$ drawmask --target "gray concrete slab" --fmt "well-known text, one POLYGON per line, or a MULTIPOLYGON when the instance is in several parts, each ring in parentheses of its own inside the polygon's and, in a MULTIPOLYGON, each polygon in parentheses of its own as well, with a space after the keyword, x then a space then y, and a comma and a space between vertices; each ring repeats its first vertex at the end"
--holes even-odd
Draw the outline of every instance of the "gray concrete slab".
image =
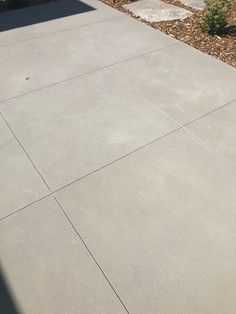
POLYGON ((0 25, 0 46, 3 46, 37 37, 48 35, 48 34, 63 31, 72 28, 80 27, 85 25, 92 24, 105 20, 114 18, 123 14, 119 11, 115 10, 99 1, 93 0, 86 0, 82 1, 76 0, 59 0, 57 1, 42 5, 29 7, 25 9, 11 11, 1 14, 0 25))
POLYGON ((146 95, 140 96, 133 87, 132 80, 129 85, 120 72, 114 73, 110 68, 81 78, 68 81, 6 102, 2 105, 1 110, 18 136, 23 145, 30 155, 46 181, 53 190, 61 187, 103 166, 145 144, 179 127, 178 123, 161 111, 156 106, 145 99, 146 95))
POLYGON ((133 2, 132 2, 123 6, 123 7, 127 9, 135 15, 149 22, 157 22, 175 20, 181 19, 182 20, 192 15, 192 12, 191 12, 187 10, 170 4, 168 4, 160 0, 141 0, 133 2))
POLYGON ((219 150, 219 152, 226 156, 236 167, 236 102, 233 102, 232 104, 220 109, 198 121, 192 124, 188 127, 191 131, 205 141, 219 150))
POLYGON ((221 313, 235 314, 236 302, 236 288, 235 263, 236 259, 235 228, 236 179, 234 161, 234 153, 235 113, 234 106, 225 105, 236 99, 236 73, 235 69, 169 37, 127 16, 116 17, 111 14, 111 20, 102 23, 98 13, 94 10, 68 17, 45 23, 52 32, 45 37, 43 23, 9 31, 9 46, 0 47, 0 94, 1 99, 0 110, 20 142, 22 148, 4 123, 0 121, 0 219, 27 204, 24 209, 0 221, 0 257, 3 270, 16 301, 24 314, 125 313, 118 297, 123 300, 130 313, 145 314, 221 313), (55 200, 49 196, 31 205, 29 204, 49 193, 37 171, 39 171, 52 189, 62 188, 55 194, 94 258, 87 251, 55 200), (65 187, 61 187, 82 176, 87 176, 65 187), (29 39, 35 31, 41 38, 29 39), (26 42, 11 43, 18 37, 26 42), (85 22, 87 15, 89 25, 77 28, 85 22), (69 24, 76 29, 66 31, 69 24), (29 162, 28 153, 36 168, 29 162), (113 290, 104 277, 110 280, 113 290), (15 98, 4 102, 9 96, 15 98))
POLYGON ((126 16, 120 18, 86 26, 82 28, 78 28, 15 44, 13 50, 13 46, 8 46, 0 47, 0 65, 1 69, 0 76, 1 83, 0 87, 0 100, 15 96, 75 76, 90 71, 145 53, 151 50, 162 48, 176 43, 177 41, 131 18, 126 16))
POLYGON ((54 190, 63 186, 123 156, 133 150, 173 130, 179 126, 202 116, 230 101, 236 97, 235 83, 236 79, 236 70, 185 45, 178 45, 113 66, 108 69, 75 79, 2 103, 1 107, 2 111, 48 184, 54 190))
POLYGON ((37 173, 26 155, 6 125, 1 116, 0 117, 0 192, 0 219, 6 216, 16 210, 30 203, 47 194, 48 190, 38 173, 37 173))
POLYGON ((82 237, 103 268, 131 313, 167 313, 211 313, 220 314, 225 313, 234 314, 236 306, 235 289, 236 278, 235 273, 236 248, 235 243, 235 229, 236 177, 229 162, 208 145, 187 131, 180 130, 108 167, 57 193, 57 197, 82 237))
POLYGON ((187 6, 192 7, 194 9, 203 10, 205 6, 204 0, 180 0, 181 2, 187 6))
POLYGON ((13 301, 18 308, 20 313, 29 314, 45 314, 68 313, 72 314, 83 313, 117 313, 121 314, 126 312, 115 294, 107 282, 99 269, 70 225, 59 207, 53 199, 47 198, 33 205, 16 215, 9 217, 8 220, 1 222, 0 227, 0 250, 1 270, 6 278, 13 301))
POLYGON ((236 91, 235 87, 236 77, 236 70, 222 62, 215 59, 185 44, 180 44, 144 56, 141 58, 136 58, 125 63, 116 65, 112 67, 113 76, 122 78, 124 84, 132 86, 132 89, 140 99, 144 99, 168 114, 168 115, 182 124, 188 123, 233 100, 236 99, 236 91))

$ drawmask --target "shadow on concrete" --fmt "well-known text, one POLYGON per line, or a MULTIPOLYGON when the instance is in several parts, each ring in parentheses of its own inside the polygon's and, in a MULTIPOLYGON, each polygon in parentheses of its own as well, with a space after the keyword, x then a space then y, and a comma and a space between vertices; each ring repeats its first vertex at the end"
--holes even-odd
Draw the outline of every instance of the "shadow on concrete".
POLYGON ((0 313, 3 314, 21 314, 21 313, 17 307, 13 297, 6 279, 4 276, 3 272, 0 267, 0 313))
POLYGON ((0 14, 0 32, 31 25, 57 19, 69 16, 83 13, 94 10, 96 9, 78 0, 60 0, 48 3, 10 11, 0 14))

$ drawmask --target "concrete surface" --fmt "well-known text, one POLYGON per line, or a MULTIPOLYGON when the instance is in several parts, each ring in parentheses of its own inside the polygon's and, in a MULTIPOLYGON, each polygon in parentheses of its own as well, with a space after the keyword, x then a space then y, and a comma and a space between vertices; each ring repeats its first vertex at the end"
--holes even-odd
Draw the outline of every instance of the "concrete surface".
MULTIPOLYGON (((75 313, 94 313, 94 308, 99 313, 117 313, 122 314, 126 312, 99 269, 93 260, 81 241, 78 241, 76 234, 68 222, 59 206, 53 198, 48 198, 30 206, 27 210, 12 216, 7 220, 1 223, 0 233, 1 245, 0 249, 1 255, 4 259, 3 271, 7 270, 7 277, 9 284, 13 289, 12 294, 16 296, 15 301, 19 308, 20 313, 24 314, 75 313)), ((1 313, 7 314, 4 310, 1 313)))
POLYGON ((184 19, 191 16, 192 14, 191 12, 185 9, 172 5, 162 2, 164 1, 158 0, 140 0, 135 2, 134 2, 124 5, 123 7, 127 9, 135 15, 149 22, 155 22, 168 21, 173 20, 184 19))
POLYGON ((205 6, 205 4, 203 0, 180 0, 181 2, 187 6, 194 8, 194 9, 203 10, 205 6))
MULTIPOLYGON (((236 279, 235 275, 236 247, 235 233, 236 175, 235 152, 236 112, 236 69, 210 57, 94 0, 80 3, 60 1, 53 3, 54 13, 48 11, 45 17, 43 11, 47 6, 1 14, 1 41, 0 148, 0 276, 5 281, 0 285, 19 314, 97 313, 188 314, 219 313, 236 314, 236 279), (9 24, 8 15, 17 16, 17 23, 9 24), (27 25, 20 27, 24 16, 30 16, 27 25)), ((9 314, 4 304, 0 303, 0 313, 9 314)))
POLYGON ((111 19, 122 15, 122 13, 107 6, 104 6, 100 1, 94 0, 86 0, 86 3, 78 0, 60 0, 58 3, 58 1, 38 6, 33 6, 29 8, 15 11, 8 11, 7 13, 1 14, 0 26, 1 38, 0 46, 11 44, 31 39, 41 37, 54 33, 81 27, 111 19), (31 27, 22 27, 27 25, 31 27))
POLYGON ((128 86, 127 81, 123 76, 116 75, 113 68, 93 73, 82 80, 78 78, 48 88, 47 93, 43 89, 10 101, 3 103, 1 109, 5 117, 17 133, 18 137, 33 159, 39 170, 52 190, 57 189, 93 171, 147 143, 177 128, 179 124, 148 101, 142 99, 132 86, 128 86))
POLYGON ((220 111, 218 110, 206 117, 189 126, 189 129, 195 134, 200 137, 204 138, 204 140, 214 147, 222 154, 233 163, 235 162, 236 158, 236 138, 235 134, 236 116, 236 102, 232 102, 232 103, 222 108, 220 111))
POLYGON ((79 233, 90 248, 104 270, 115 286, 131 313, 180 313, 234 313, 236 304, 234 287, 236 282, 235 267, 235 231, 236 177, 229 162, 200 139, 185 130, 179 130, 99 172, 57 193, 56 197, 69 216, 79 233))
POLYGON ((0 189, 1 193, 0 202, 0 218, 6 216, 12 212, 44 196, 49 192, 44 182, 35 169, 25 152, 16 140, 8 126, 0 115, 0 156, 1 160, 0 165, 0 189))
POLYGON ((0 47, 1 56, 0 63, 0 79, 2 83, 0 87, 0 101, 58 82, 96 70, 109 65, 153 50, 162 48, 176 43, 177 42, 173 39, 161 33, 157 38, 154 28, 151 32, 148 26, 143 27, 139 22, 123 15, 119 18, 111 19, 108 13, 107 20, 85 26, 58 32, 21 42, 16 42, 13 49, 8 45, 0 47))

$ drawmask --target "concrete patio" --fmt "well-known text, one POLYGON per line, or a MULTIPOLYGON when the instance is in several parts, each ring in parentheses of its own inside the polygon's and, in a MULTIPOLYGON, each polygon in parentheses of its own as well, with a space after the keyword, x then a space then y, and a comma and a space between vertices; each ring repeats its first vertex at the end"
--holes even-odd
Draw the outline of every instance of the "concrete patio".
POLYGON ((127 313, 150 314, 236 314, 236 73, 235 69, 95 0, 85 0, 83 4, 76 0, 61 0, 49 4, 0 14, 0 158, 0 269, 1 281, 0 290, 8 296, 0 301, 0 314, 108 314, 127 313))

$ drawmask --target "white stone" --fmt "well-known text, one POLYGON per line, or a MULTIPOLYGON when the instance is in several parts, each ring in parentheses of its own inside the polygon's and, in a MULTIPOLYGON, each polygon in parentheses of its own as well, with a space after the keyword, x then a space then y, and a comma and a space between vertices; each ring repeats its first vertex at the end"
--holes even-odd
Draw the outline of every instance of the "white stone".
POLYGON ((180 8, 163 2, 159 0, 141 0, 136 2, 125 5, 123 6, 135 15, 140 17, 145 20, 149 22, 157 22, 173 20, 184 19, 191 16, 192 14, 191 12, 186 10, 187 9, 180 8))
POLYGON ((194 8, 194 9, 203 10, 205 6, 205 4, 203 0, 180 0, 184 5, 194 8))

